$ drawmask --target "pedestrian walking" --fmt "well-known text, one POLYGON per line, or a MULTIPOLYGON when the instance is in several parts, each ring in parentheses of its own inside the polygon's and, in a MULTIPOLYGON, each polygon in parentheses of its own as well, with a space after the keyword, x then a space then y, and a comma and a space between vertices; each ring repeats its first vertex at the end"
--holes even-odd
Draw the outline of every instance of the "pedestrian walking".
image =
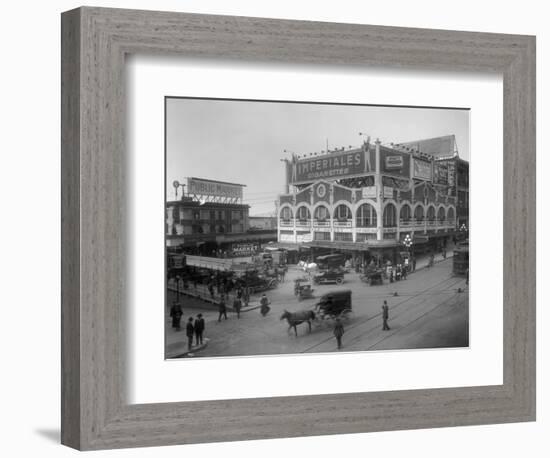
POLYGON ((188 350, 190 351, 192 347, 193 341, 194 332, 193 317, 189 317, 186 328, 186 333, 188 340, 188 350))
POLYGON ((383 328, 384 331, 389 330, 390 330, 390 327, 388 326, 389 312, 389 308, 387 304, 387 301, 384 301, 382 308, 383 328))
POLYGON ((447 255, 447 252, 445 248, 443 248, 442 251, 442 255, 443 259, 446 259, 447 255))
POLYGON ((340 318, 336 318, 335 323, 334 331, 333 332, 337 341, 337 345, 338 349, 342 349, 342 337, 344 333, 344 328, 340 318))
POLYGON ((416 257, 412 257, 412 271, 414 272, 416 269, 416 257))
POLYGON ((240 313, 242 306, 241 300, 237 297, 235 297, 233 304, 233 308, 236 314, 237 314, 237 318, 240 319, 240 313))
POLYGON ((264 294, 263 294, 260 300, 261 307, 260 310, 261 315, 265 317, 269 312, 270 311, 269 302, 267 296, 264 294))
POLYGON ((213 284, 211 281, 208 285, 208 290, 210 294, 212 300, 214 297, 214 289, 213 284))
POLYGON ((408 272, 408 265, 405 265, 402 270, 402 279, 405 280, 406 280, 408 272))
POLYGON ((181 329, 181 318, 183 314, 182 309, 180 304, 175 301, 174 301, 170 311, 170 316, 172 319, 172 326, 176 331, 180 331, 181 329))
POLYGON ((218 322, 220 322, 223 315, 226 321, 227 319, 227 311, 225 301, 223 294, 220 299, 220 301, 218 305, 219 316, 218 317, 218 322))
POLYGON ((205 321, 201 313, 199 313, 195 321, 194 328, 196 343, 197 346, 203 344, 203 333, 205 329, 205 321))
POLYGON ((245 307, 247 307, 249 303, 250 299, 250 288, 247 286, 245 286, 243 292, 243 299, 245 307))

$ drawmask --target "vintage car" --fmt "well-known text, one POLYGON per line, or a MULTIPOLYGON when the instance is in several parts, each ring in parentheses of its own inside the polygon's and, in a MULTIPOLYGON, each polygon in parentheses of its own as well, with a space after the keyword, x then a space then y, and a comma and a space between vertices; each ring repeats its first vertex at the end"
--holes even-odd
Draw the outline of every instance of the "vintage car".
POLYGON ((342 284, 344 280, 344 273, 339 270, 329 270, 320 273, 314 276, 313 279, 314 283, 319 284, 329 284, 331 283, 342 284))
POLYGON ((300 301, 304 299, 312 298, 314 289, 313 289, 311 284, 309 283, 301 283, 298 288, 298 300, 300 301))

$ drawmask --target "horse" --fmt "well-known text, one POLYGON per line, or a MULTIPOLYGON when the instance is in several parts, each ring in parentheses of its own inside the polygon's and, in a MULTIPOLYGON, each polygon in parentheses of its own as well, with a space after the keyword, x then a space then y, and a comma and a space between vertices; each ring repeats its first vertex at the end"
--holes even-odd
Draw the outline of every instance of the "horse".
POLYGON ((310 310, 304 310, 296 312, 289 312, 285 309, 280 319, 281 320, 286 319, 289 325, 288 333, 293 327, 297 338, 297 325, 307 322, 309 329, 310 334, 311 332, 311 321, 315 319, 316 316, 314 311, 310 310))

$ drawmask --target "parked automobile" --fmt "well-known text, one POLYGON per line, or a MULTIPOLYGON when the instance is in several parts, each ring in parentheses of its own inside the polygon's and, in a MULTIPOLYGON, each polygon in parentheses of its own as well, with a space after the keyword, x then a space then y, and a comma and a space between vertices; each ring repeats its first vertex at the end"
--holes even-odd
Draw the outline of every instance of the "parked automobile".
POLYGON ((318 274, 313 277, 313 281, 317 284, 328 284, 333 283, 338 284, 342 284, 344 280, 344 273, 339 270, 328 270, 330 271, 325 271, 318 274))

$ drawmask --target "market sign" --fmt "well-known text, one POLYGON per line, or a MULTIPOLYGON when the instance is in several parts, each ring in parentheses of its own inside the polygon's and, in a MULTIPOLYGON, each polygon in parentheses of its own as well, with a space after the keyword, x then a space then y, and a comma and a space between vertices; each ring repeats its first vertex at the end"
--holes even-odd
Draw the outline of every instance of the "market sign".
POLYGON ((243 195, 243 185, 234 184, 196 178, 187 178, 187 190, 188 194, 191 194, 220 197, 235 198, 242 199, 243 195))
POLYGON ((249 256, 255 254, 259 249, 258 243, 232 243, 232 251, 235 256, 249 256))
POLYGON ((432 180, 432 170, 430 162, 414 158, 413 161, 413 178, 430 181, 432 180))
POLYGON ((362 150, 355 150, 333 152, 320 156, 313 157, 305 159, 298 159, 295 157, 287 163, 289 170, 290 184, 294 184, 307 183, 319 179, 340 178, 344 178, 348 176, 355 176, 367 173, 374 172, 374 152, 366 149, 362 150))

